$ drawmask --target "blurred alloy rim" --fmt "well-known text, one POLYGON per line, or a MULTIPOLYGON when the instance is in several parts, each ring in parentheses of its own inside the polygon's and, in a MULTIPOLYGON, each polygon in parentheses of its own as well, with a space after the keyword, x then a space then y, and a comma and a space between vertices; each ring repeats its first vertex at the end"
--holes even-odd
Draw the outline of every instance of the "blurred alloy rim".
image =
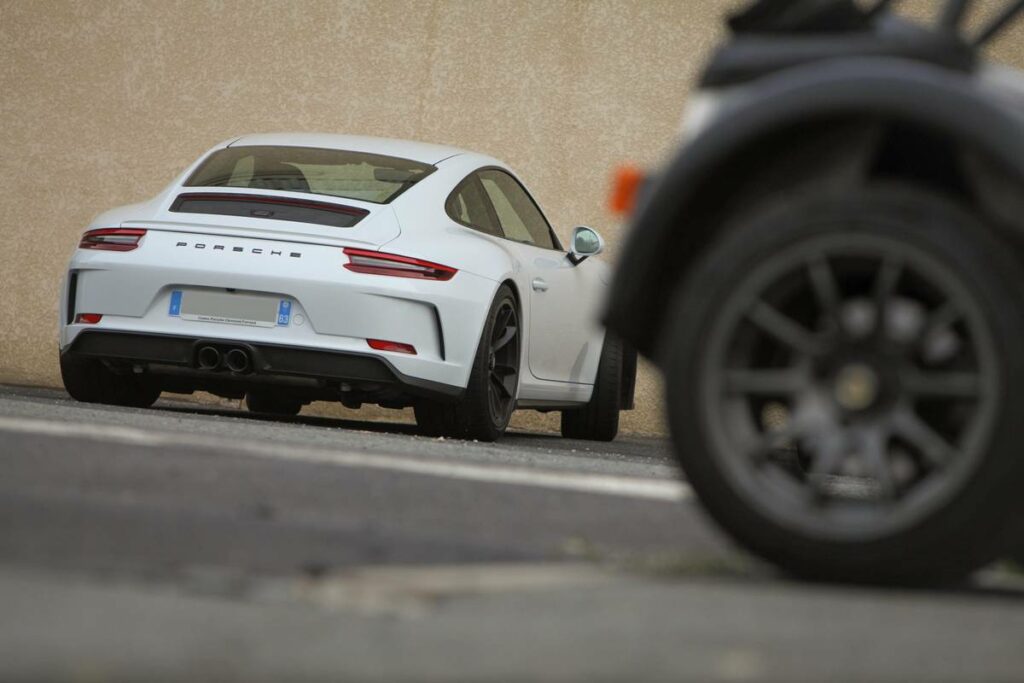
POLYGON ((932 514, 961 489, 984 455, 997 413, 999 362, 989 328, 977 302, 956 271, 922 249, 905 242, 859 233, 845 232, 800 240, 762 260, 732 288, 710 329, 700 374, 703 418, 722 469, 736 491, 748 504, 780 525, 810 536, 833 540, 864 541, 898 532, 932 514))

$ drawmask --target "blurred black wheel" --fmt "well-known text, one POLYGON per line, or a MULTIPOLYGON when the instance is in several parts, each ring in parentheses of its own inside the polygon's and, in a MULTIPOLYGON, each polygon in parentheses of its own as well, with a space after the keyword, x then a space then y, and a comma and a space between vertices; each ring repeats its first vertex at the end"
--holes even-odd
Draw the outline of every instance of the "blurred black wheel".
POLYGON ((1015 547, 1011 548, 1010 552, 1007 557, 1013 562, 1020 571, 1024 571, 1024 541, 1018 541, 1015 547))
POLYGON ((1024 458, 1020 458, 1022 390, 1011 378, 1022 376, 1022 308, 1016 292, 1022 281, 1019 269, 978 218, 936 194, 911 189, 877 187, 834 196, 800 196, 764 206, 741 217, 705 255, 674 298, 660 359, 665 369, 669 421, 678 457, 699 497, 716 520, 747 547, 795 574, 816 578, 873 582, 936 581, 959 578, 1005 551, 1011 522, 1021 509, 1024 458))

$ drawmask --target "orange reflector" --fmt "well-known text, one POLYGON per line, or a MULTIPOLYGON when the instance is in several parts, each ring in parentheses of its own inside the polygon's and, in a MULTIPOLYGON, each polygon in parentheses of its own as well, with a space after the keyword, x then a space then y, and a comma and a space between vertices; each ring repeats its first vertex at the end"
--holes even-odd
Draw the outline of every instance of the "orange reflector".
POLYGON ((372 348, 378 350, 395 352, 416 355, 416 351, 413 345, 404 343, 385 340, 367 339, 368 345, 372 348))
POLYGON ((611 212, 618 215, 627 215, 632 213, 635 208, 640 188, 645 179, 645 173, 639 168, 632 165, 624 165, 617 168, 614 172, 608 206, 611 212))

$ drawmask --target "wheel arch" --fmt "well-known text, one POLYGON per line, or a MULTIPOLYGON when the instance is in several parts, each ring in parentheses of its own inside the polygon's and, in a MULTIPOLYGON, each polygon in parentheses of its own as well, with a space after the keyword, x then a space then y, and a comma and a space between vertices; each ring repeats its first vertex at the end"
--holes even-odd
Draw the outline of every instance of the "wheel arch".
MULTIPOLYGON (((478 335, 482 332, 487 323, 487 312, 493 304, 500 289, 504 286, 508 286, 511 291, 519 317, 523 335, 521 339, 520 361, 521 365, 520 372, 520 383, 522 379, 522 369, 526 367, 527 351, 526 335, 528 331, 528 323, 524 314, 522 300, 518 286, 511 274, 506 274, 496 281, 486 305, 485 312, 478 335)), ((479 350, 479 346, 482 341, 479 337, 474 352, 474 358, 479 350)))
POLYGON ((529 346, 528 337, 530 324, 525 313, 523 302, 519 287, 511 274, 507 274, 499 281, 492 298, 502 286, 508 286, 512 293, 520 321, 521 330, 520 345, 520 369, 519 380, 521 388, 525 370, 528 374, 529 370, 528 360, 529 354, 529 346))
POLYGON ((1020 124, 967 78, 901 60, 879 59, 795 69, 756 85, 744 102, 727 107, 709 128, 684 147, 657 177, 634 219, 633 228, 623 250, 605 313, 605 323, 646 356, 652 356, 668 299, 694 259, 715 237, 724 217, 736 210, 734 200, 756 201, 758 193, 782 192, 806 179, 829 189, 884 176, 934 186, 974 203, 1019 241, 1017 229, 1024 202, 1015 196, 1024 176, 1024 148, 1020 124), (928 164, 906 163, 922 150, 930 155, 928 164))
POLYGON ((509 275, 498 282, 498 286, 496 287, 495 292, 502 286, 507 285, 511 290, 521 317, 523 314, 522 298, 518 286, 513 278, 509 275))

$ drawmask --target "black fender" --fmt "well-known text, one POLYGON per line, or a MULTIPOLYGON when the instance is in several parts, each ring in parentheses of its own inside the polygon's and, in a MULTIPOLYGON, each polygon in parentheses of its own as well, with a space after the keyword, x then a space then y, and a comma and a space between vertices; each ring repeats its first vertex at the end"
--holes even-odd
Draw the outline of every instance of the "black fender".
MULTIPOLYGON (((826 121, 891 120, 925 127, 938 135, 968 143, 972 149, 994 162, 1017 189, 1024 176, 1024 117, 979 87, 976 77, 905 59, 875 57, 843 59, 791 68, 740 89, 709 126, 681 148, 660 175, 653 179, 639 206, 623 248, 604 315, 604 323, 645 355, 653 357, 662 316, 673 290, 691 262, 719 228, 739 160, 748 168, 753 162, 742 157, 765 140, 782 135, 793 142, 786 150, 813 143, 801 139, 801 131, 826 121)), ((844 137, 837 129, 832 137, 844 137)))

